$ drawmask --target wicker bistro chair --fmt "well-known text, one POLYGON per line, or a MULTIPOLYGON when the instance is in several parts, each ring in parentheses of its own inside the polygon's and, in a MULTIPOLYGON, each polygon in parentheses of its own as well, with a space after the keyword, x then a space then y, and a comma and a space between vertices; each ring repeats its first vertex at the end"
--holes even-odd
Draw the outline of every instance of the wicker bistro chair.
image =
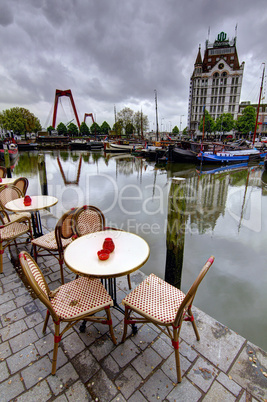
POLYGON ((77 208, 73 208, 65 213, 58 221, 56 225, 54 230, 37 238, 32 240, 34 255, 35 260, 37 261, 38 256, 43 256, 52 255, 57 258, 60 266, 61 280, 62 284, 64 284, 64 275, 63 271, 64 257, 64 250, 77 236, 74 234, 72 226, 72 220, 77 208))
POLYGON ((52 374, 56 374, 57 356, 59 343, 64 333, 75 325, 78 321, 83 320, 105 324, 109 326, 111 338, 114 344, 116 344, 116 339, 114 335, 112 321, 110 312, 110 308, 113 304, 113 301, 99 280, 86 277, 81 277, 59 287, 53 291, 50 290, 40 269, 32 257, 26 252, 21 252, 19 256, 22 269, 31 288, 39 299, 47 308, 47 312, 43 328, 45 334, 50 314, 54 323, 54 348, 52 362, 52 374), (96 313, 103 310, 106 311, 107 318, 100 316, 92 316, 96 313), (60 323, 68 323, 61 332, 60 330, 60 323))
POLYGON ((20 177, 16 179, 13 183, 13 185, 20 189, 23 196, 25 196, 26 193, 28 188, 29 182, 27 178, 25 177, 20 177))
MULTIPOLYGON (((73 227, 75 234, 79 237, 86 234, 109 229, 110 230, 118 230, 120 229, 105 226, 105 219, 104 215, 100 209, 94 206, 90 205, 85 205, 78 209, 73 219, 73 227)), ((131 289, 130 273, 127 277, 129 289, 131 289)))
POLYGON ((0 166, 0 178, 5 178, 7 173, 7 169, 4 167, 0 166))
POLYGON ((127 333, 127 325, 139 323, 152 323, 171 339, 175 354, 177 377, 177 381, 181 382, 181 375, 179 351, 179 337, 183 321, 191 321, 197 340, 201 339, 200 338, 191 309, 196 292, 200 283, 208 271, 214 260, 212 255, 202 269, 194 283, 186 294, 158 277, 153 273, 149 276, 121 301, 125 307, 124 331, 122 339, 122 343, 125 341, 127 333), (132 312, 137 313, 139 317, 132 316, 132 312))
POLYGON ((23 194, 20 189, 17 186, 9 184, 7 185, 0 186, 0 212, 4 219, 5 224, 6 223, 11 221, 17 220, 18 217, 24 217, 31 218, 31 214, 28 212, 11 213, 5 209, 5 205, 8 204, 6 203, 15 199, 23 197, 23 194))
POLYGON ((3 271, 3 254, 6 247, 8 246, 10 252, 10 246, 13 241, 17 247, 16 239, 23 236, 23 235, 27 235, 25 239, 25 243, 27 243, 29 238, 32 239, 32 232, 30 218, 21 216, 22 217, 17 217, 15 221, 5 223, 3 218, 1 216, 0 220, 3 224, 0 227, 0 273, 4 272, 3 271))

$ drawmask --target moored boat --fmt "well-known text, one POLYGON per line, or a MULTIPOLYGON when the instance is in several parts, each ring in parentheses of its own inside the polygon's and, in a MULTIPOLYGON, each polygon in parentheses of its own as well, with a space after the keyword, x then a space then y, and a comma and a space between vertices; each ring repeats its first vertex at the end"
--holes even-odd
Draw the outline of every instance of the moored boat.
POLYGON ((256 159, 262 159, 266 156, 267 152, 261 152, 254 148, 253 149, 239 150, 234 150, 215 152, 215 153, 207 151, 205 152, 200 152, 197 157, 198 161, 204 163, 218 163, 222 164, 247 162, 256 159))
POLYGON ((18 147, 16 141, 12 138, 6 138, 5 140, 0 143, 0 159, 3 160, 5 159, 5 151, 8 151, 9 157, 11 162, 15 160, 17 158, 18 154, 18 147))

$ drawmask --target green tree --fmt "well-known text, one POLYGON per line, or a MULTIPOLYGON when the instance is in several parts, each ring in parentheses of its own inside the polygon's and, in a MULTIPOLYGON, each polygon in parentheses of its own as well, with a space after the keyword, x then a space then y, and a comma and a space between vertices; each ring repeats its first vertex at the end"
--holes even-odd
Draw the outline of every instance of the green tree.
POLYGON ((242 115, 238 117, 237 121, 236 122, 236 127, 237 131, 241 133, 245 136, 251 132, 253 133, 255 128, 256 120, 256 112, 253 106, 246 106, 242 111, 242 115))
POLYGON ((62 135, 67 136, 67 132, 68 132, 67 128, 64 123, 62 123, 62 122, 58 124, 57 129, 58 135, 62 135))
POLYGON ((125 126, 125 131, 126 137, 129 137, 133 135, 134 131, 134 127, 132 123, 127 123, 126 128, 125 126))
POLYGON ((68 132, 68 134, 72 137, 74 137, 78 135, 78 129, 77 125, 73 124, 75 123, 70 123, 67 128, 68 132))
POLYGON ((136 133, 140 136, 141 134, 142 129, 143 131, 143 132, 148 130, 149 124, 148 116, 138 111, 139 112, 135 112, 133 116, 133 123, 136 133))
POLYGON ((182 133, 185 137, 188 133, 187 132, 187 127, 185 127, 182 132, 182 133))
POLYGON ((109 125, 106 121, 104 121, 101 126, 100 129, 101 129, 101 133, 106 136, 107 136, 109 132, 111 129, 109 125))
POLYGON ((91 134, 94 135, 99 135, 101 132, 100 126, 95 122, 91 125, 90 130, 91 134))
POLYGON ((87 123, 83 122, 80 125, 80 134, 83 136, 89 136, 90 132, 89 127, 85 124, 87 123))
POLYGON ((118 121, 113 125, 113 129, 116 133, 116 136, 121 136, 122 134, 123 127, 122 122, 123 121, 118 121))
POLYGON ((51 124, 48 128, 47 126, 47 132, 49 132, 50 136, 53 130, 54 132, 54 128, 51 124))
POLYGON ((223 113, 223 114, 219 116, 216 120, 215 125, 215 130, 224 134, 225 132, 229 132, 234 128, 235 124, 235 122, 231 113, 223 113))
POLYGON ((15 134, 19 134, 24 135, 28 132, 39 132, 42 128, 39 119, 32 113, 27 109, 23 108, 15 107, 13 108, 4 110, 0 114, 0 126, 4 129, 8 131, 12 130, 15 134))
POLYGON ((133 110, 127 107, 126 107, 120 111, 117 115, 118 121, 121 121, 122 123, 122 128, 126 130, 127 123, 128 124, 133 124, 133 118, 134 114, 133 110))
MULTIPOLYGON (((213 118, 211 116, 207 110, 205 110, 205 116, 204 129, 204 133, 208 133, 210 134, 214 131, 215 127, 215 123, 213 118)), ((203 116, 200 121, 199 128, 200 131, 203 132, 203 116)))
POLYGON ((178 135, 179 133, 179 127, 178 129, 177 125, 173 127, 172 132, 173 134, 178 135))

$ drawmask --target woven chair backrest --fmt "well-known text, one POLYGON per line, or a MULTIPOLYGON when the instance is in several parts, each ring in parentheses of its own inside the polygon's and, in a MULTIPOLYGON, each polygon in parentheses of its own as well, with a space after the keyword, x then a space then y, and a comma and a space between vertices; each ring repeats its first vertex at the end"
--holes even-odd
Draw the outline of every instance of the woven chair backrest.
POLYGON ((17 187, 13 185, 6 185, 0 187, 0 206, 3 210, 5 207, 6 203, 13 200, 18 198, 23 197, 23 195, 20 189, 17 187))
POLYGON ((177 312, 174 324, 177 328, 180 325, 183 319, 184 313, 187 308, 192 305, 195 296, 199 285, 207 273, 210 267, 213 263, 214 262, 214 258, 212 255, 207 261, 196 279, 190 288, 186 295, 177 312))
POLYGON ((7 173, 7 171, 5 167, 0 167, 0 178, 5 178, 7 173))
POLYGON ((72 221, 77 209, 78 208, 72 208, 72 209, 68 211, 64 214, 62 216, 58 221, 55 227, 55 235, 59 251, 63 250, 62 243, 61 239, 68 239, 72 237, 75 234, 73 228, 72 221))
POLYGON ((54 310, 50 302, 49 298, 50 290, 44 277, 39 267, 35 261, 28 252, 24 251, 19 254, 20 265, 26 278, 28 283, 32 290, 35 294, 45 305, 49 310, 53 318, 57 319, 57 315, 54 310))
POLYGON ((105 218, 101 210, 94 206, 88 205, 89 206, 84 206, 78 209, 74 217, 73 222, 75 234, 79 236, 99 231, 104 230, 105 226, 105 218))
POLYGON ((22 193, 24 197, 28 188, 29 182, 27 178, 25 177, 21 177, 17 179, 16 179, 13 184, 15 186, 20 189, 21 193, 22 191, 22 193))

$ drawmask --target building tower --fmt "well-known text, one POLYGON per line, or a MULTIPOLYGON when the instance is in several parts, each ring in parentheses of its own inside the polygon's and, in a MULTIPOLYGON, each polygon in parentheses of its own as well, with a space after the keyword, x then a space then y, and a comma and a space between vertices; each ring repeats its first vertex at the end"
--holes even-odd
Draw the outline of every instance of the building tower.
POLYGON ((204 106, 214 120, 224 113, 231 113, 235 120, 237 117, 241 91, 244 66, 244 61, 240 66, 236 48, 236 36, 230 41, 225 33, 221 32, 213 44, 206 40, 206 46, 203 61, 202 61, 200 45, 194 66, 194 70, 190 80, 189 106, 188 109, 188 126, 189 132, 193 135, 199 133, 198 127, 203 114, 204 106))

